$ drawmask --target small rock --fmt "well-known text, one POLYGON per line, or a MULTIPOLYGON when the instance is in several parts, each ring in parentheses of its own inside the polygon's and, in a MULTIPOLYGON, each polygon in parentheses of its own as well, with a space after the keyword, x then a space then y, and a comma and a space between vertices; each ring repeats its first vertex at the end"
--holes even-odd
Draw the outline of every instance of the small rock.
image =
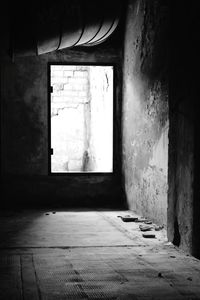
POLYGON ((169 246, 173 246, 172 242, 167 242, 163 245, 169 246))
POLYGON ((187 280, 192 281, 192 278, 190 277, 188 277, 187 280))
POLYGON ((123 222, 133 222, 137 221, 138 218, 136 217, 131 216, 127 215, 127 216, 122 217, 124 216, 120 216, 123 222))
POLYGON ((135 221, 139 223, 140 222, 141 223, 145 223, 143 222, 148 221, 146 219, 142 218, 135 221))
POLYGON ((161 271, 160 273, 159 271, 158 276, 159 278, 163 278, 161 271))
POLYGON ((157 231, 159 231, 163 229, 164 227, 165 226, 161 226, 157 225, 159 226, 156 225, 154 229, 157 231))
POLYGON ((175 256, 171 255, 169 256, 172 258, 177 258, 175 256))
POLYGON ((44 214, 47 215, 49 215, 49 213, 44 214))
POLYGON ((139 227, 141 231, 148 231, 152 230, 152 226, 146 225, 140 225, 139 227))
POLYGON ((142 236, 145 238, 155 238, 155 234, 149 233, 144 233, 142 236))
POLYGON ((152 224, 152 221, 148 220, 143 223, 147 224, 152 224))

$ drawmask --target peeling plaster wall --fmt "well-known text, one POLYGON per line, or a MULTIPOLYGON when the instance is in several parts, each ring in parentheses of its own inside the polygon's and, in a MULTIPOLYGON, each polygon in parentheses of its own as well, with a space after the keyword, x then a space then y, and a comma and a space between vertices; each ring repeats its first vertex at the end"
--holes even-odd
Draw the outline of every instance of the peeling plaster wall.
POLYGON ((167 7, 164 2, 140 0, 136 1, 130 0, 128 4, 125 36, 123 78, 123 169, 126 195, 129 207, 133 210, 145 216, 150 218, 157 223, 166 225, 167 221, 168 161, 168 129, 169 125, 168 116, 168 101, 167 68, 168 61, 167 46, 167 7))

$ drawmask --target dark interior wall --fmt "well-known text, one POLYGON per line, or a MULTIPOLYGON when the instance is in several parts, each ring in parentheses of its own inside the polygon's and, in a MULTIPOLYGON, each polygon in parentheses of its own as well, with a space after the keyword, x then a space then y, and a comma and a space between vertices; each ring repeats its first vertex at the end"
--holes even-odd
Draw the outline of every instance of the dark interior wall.
MULTIPOLYGON (((120 139, 121 97, 121 50, 122 40, 117 39, 122 35, 116 32, 117 38, 99 47, 88 49, 67 50, 38 57, 19 58, 13 63, 7 54, 9 38, 9 19, 2 6, 0 19, 1 43, 1 148, 2 182, 1 193, 3 194, 4 204, 10 206, 15 203, 38 204, 68 205, 77 206, 92 205, 95 195, 97 203, 101 205, 104 198, 106 204, 120 203, 121 193, 120 165, 121 161, 120 139), (77 62, 116 63, 117 67, 115 135, 117 175, 113 177, 107 176, 48 176, 48 129, 47 106, 47 62, 71 62, 72 60, 77 62)), ((123 75, 124 73, 123 90, 123 166, 124 184, 129 207, 161 223, 166 224, 166 214, 168 219, 168 234, 169 240, 195 256, 200 258, 200 241, 199 160, 200 155, 198 90, 198 69, 195 64, 199 61, 197 47, 199 36, 197 22, 198 8, 194 2, 188 6, 180 6, 178 1, 173 1, 170 13, 171 21, 170 39, 172 43, 171 50, 171 60, 169 110, 169 169, 167 169, 168 147, 168 91, 167 87, 168 43, 167 29, 168 25, 168 1, 129 0, 128 4, 125 37, 123 75), (167 216, 167 199, 166 192, 169 184, 167 216)))
POLYGON ((133 210, 143 215, 152 219, 159 224, 167 225, 167 198, 168 182, 167 178, 168 168, 168 67, 169 60, 168 57, 168 7, 165 1, 161 1, 130 0, 128 4, 125 37, 123 74, 124 78, 123 83, 123 118, 122 122, 123 128, 123 167, 126 195, 129 207, 133 210))
MULTIPOLYGON (((4 31, 3 38, 4 46, 1 50, 1 119, 2 146, 1 149, 2 179, 2 192, 5 205, 20 204, 18 203, 36 206, 46 204, 70 206, 118 206, 122 204, 121 174, 120 166, 121 162, 120 136, 121 102, 121 44, 118 40, 120 35, 118 30, 108 42, 93 48, 86 48, 68 49, 43 55, 36 57, 26 57, 16 58, 13 63, 7 54, 9 37, 4 31), (53 176, 48 174, 48 153, 49 149, 48 138, 48 62, 55 63, 95 63, 97 64, 106 63, 115 65, 115 110, 114 143, 115 154, 114 159, 115 173, 110 175, 79 175, 53 176)), ((9 25, 5 28, 9 29, 9 25)))
POLYGON ((196 48, 199 38, 197 22, 198 18, 197 14, 198 8, 194 1, 189 7, 181 6, 175 1, 171 10, 171 38, 172 42, 171 47, 170 89, 169 106, 170 113, 169 148, 169 192, 168 215, 168 236, 170 241, 179 246, 184 250, 200 258, 200 234, 199 236, 200 224, 199 220, 200 212, 199 189, 199 109, 198 101, 199 93, 197 88, 199 84, 198 81, 199 76, 196 64, 199 54, 196 48))

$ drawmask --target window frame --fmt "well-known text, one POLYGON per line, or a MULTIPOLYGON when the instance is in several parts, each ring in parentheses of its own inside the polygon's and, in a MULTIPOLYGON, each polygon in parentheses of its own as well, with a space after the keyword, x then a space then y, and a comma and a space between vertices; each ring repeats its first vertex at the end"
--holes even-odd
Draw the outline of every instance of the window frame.
POLYGON ((117 171, 116 161, 116 152, 115 148, 116 142, 116 129, 117 131, 115 119, 116 117, 116 84, 115 86, 116 78, 116 64, 114 63, 105 63, 83 62, 78 62, 72 61, 74 62, 48 62, 47 78, 48 96, 47 107, 48 129, 48 175, 53 176, 90 176, 88 177, 95 176, 112 176, 116 175, 117 171), (112 149, 113 151, 112 156, 113 162, 112 160, 113 168, 112 172, 52 172, 51 163, 52 150, 51 145, 51 95, 52 91, 51 82, 51 66, 58 65, 59 65, 63 66, 72 65, 77 66, 75 65, 82 66, 108 66, 113 67, 113 126, 112 130, 113 134, 113 139, 112 143, 113 145, 112 149))

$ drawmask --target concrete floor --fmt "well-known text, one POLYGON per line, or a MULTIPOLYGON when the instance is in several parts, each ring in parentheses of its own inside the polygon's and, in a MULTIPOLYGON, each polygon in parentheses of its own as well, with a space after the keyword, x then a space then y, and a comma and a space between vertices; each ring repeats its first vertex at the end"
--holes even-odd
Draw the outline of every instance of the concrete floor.
POLYGON ((165 230, 155 231, 156 239, 146 239, 142 237, 142 233, 139 228, 139 223, 124 223, 118 216, 133 213, 125 211, 57 211, 56 213, 44 211, 3 211, 0 216, 0 229, 1 233, 0 246, 0 300, 21 299, 25 300, 90 299, 174 299, 200 299, 200 261, 183 253, 167 242, 165 230))

